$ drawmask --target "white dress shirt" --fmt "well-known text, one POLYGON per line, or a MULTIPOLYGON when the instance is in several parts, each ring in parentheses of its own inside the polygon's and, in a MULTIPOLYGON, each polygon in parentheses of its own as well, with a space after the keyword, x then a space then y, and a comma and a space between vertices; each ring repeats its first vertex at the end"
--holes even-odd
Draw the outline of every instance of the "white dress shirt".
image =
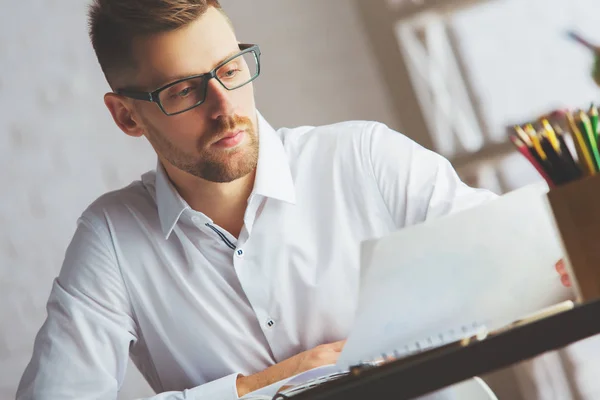
POLYGON ((356 304, 359 273, 359 242, 384 235, 392 231, 481 203, 495 196, 489 192, 470 188, 461 182, 448 161, 381 124, 370 122, 348 122, 329 126, 274 130, 259 114, 259 158, 255 184, 245 213, 243 230, 237 239, 202 213, 194 211, 175 190, 161 166, 125 188, 100 197, 82 214, 58 278, 54 282, 47 307, 48 317, 37 336, 32 358, 20 383, 17 399, 114 399, 123 381, 129 355, 158 395, 151 399, 237 400, 236 381, 238 374, 251 375, 314 346, 346 338, 352 325, 356 304))

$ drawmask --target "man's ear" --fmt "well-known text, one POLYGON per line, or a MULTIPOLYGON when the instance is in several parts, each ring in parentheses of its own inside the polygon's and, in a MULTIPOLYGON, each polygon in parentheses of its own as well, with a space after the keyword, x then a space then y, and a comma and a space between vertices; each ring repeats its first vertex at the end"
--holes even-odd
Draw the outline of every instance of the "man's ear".
POLYGON ((117 126, 126 134, 133 137, 141 137, 144 133, 143 127, 140 124, 138 118, 134 115, 131 103, 126 99, 114 93, 107 93, 104 97, 104 101, 106 106, 110 112, 117 126))

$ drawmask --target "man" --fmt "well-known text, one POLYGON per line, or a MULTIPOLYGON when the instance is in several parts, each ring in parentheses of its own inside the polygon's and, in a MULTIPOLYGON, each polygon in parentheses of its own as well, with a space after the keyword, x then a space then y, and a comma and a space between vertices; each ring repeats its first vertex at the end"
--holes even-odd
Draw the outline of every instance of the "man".
POLYGON ((114 92, 106 94, 105 103, 119 129, 133 137, 145 136, 158 154, 157 168, 126 188, 102 196, 83 213, 48 301, 48 317, 37 337, 32 359, 22 378, 17 396, 21 399, 50 399, 115 398, 123 380, 129 354, 161 399, 233 399, 292 375, 336 360, 351 326, 356 302, 359 273, 359 242, 487 201, 493 194, 464 186, 447 161, 379 123, 351 122, 329 126, 274 130, 256 111, 252 82, 260 73, 260 48, 239 43, 217 0, 96 0, 90 11, 90 36, 100 64, 114 92))

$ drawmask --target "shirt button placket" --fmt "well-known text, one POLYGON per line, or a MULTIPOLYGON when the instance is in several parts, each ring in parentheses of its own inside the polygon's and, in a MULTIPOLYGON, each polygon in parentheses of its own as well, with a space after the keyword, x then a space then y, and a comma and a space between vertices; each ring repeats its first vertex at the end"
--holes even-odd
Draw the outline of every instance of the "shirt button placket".
MULTIPOLYGON (((254 307, 258 307, 257 312, 257 317, 259 321, 262 321, 263 331, 267 336, 267 340, 270 344, 272 338, 271 336, 276 325, 276 321, 265 312, 266 310, 259 299, 261 299, 261 296, 257 297, 250 292, 246 292, 246 294, 251 301, 254 307), (257 305, 261 303, 261 306, 257 305), (259 308, 262 311, 258 311, 259 308)), ((234 263, 239 266, 239 264, 244 258, 246 254, 245 250, 239 246, 234 252, 234 263)), ((238 272, 241 272, 240 280, 242 281, 242 287, 244 286, 243 284, 244 276, 249 277, 246 275, 249 271, 243 269, 238 272)))

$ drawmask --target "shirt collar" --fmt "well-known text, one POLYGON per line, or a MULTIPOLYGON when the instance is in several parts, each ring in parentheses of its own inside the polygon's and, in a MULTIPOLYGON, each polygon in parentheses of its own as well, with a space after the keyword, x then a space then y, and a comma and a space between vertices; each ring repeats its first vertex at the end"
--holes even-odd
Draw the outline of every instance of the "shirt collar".
MULTIPOLYGON (((295 188, 286 152, 284 146, 273 127, 257 112, 259 139, 259 155, 254 186, 251 196, 258 195, 283 201, 294 205, 296 201, 295 188)), ((156 199, 161 228, 167 240, 179 219, 186 210, 191 208, 174 187, 162 165, 158 161, 156 169, 156 199)))
POLYGON ((171 182, 163 166, 159 161, 156 168, 156 199, 159 217, 162 230, 165 235, 165 239, 168 239, 178 220, 185 210, 190 209, 190 207, 187 203, 179 194, 171 182))
POLYGON ((252 194, 277 199, 292 204, 296 204, 296 196, 295 187, 291 172, 287 153, 279 136, 272 126, 257 111, 260 138, 259 145, 259 155, 254 187, 252 194))

